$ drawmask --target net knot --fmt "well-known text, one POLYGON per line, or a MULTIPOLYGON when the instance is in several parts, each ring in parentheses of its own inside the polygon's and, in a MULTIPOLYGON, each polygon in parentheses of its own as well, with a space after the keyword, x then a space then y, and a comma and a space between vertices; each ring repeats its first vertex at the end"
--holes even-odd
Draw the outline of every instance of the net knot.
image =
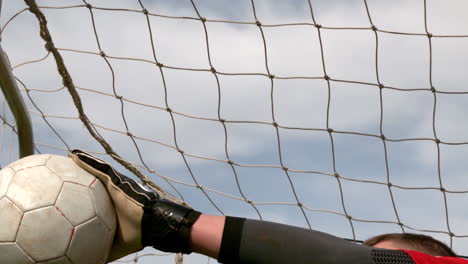
POLYGON ((161 63, 157 62, 156 65, 161 68, 161 67, 165 66, 161 63))
POLYGON ((123 96, 119 95, 115 97, 118 99, 121 100, 123 99, 123 96))
POLYGON ((434 88, 432 85, 431 90, 431 92, 434 93, 436 92, 435 86, 434 88))
POLYGON ((443 187, 441 187, 440 190, 442 192, 446 192, 446 189, 443 187))
POLYGON ((151 185, 152 182, 147 179, 148 178, 145 178, 141 179, 142 183, 146 186, 151 185))
POLYGON ((383 89, 385 86, 383 84, 379 83, 378 87, 381 89, 383 89))
POLYGON ((184 151, 180 149, 177 149, 177 151, 183 155, 184 153, 184 151))
POLYGON ((331 128, 328 128, 327 131, 329 133, 331 133, 335 131, 331 128))
POLYGON ((142 14, 148 15, 149 13, 149 12, 146 8, 145 9, 144 8, 142 12, 144 13, 142 14))
POLYGON ((385 134, 381 134, 380 138, 383 140, 385 140, 387 138, 383 135, 385 134))
POLYGON ((442 142, 437 138, 436 137, 435 142, 436 144, 440 144, 442 142))
POLYGON ((52 43, 47 42, 45 45, 45 49, 49 52, 51 52, 52 44, 52 43))
POLYGON ((204 23, 208 20, 204 17, 201 17, 200 20, 204 23))
POLYGON ((432 38, 433 36, 433 34, 428 32, 427 35, 428 38, 432 38))
POLYGON ((253 200, 248 200, 247 198, 246 202, 250 204, 254 203, 251 201, 253 200))
POLYGON ((354 219, 351 217, 353 216, 348 215, 346 217, 350 220, 354 219))
POLYGON ((271 74, 270 74, 267 76, 271 79, 274 79, 275 77, 275 75, 271 74))
POLYGON ((231 165, 235 164, 234 163, 232 160, 228 160, 227 163, 231 165))
POLYGON ((127 136, 132 137, 133 137, 133 134, 131 132, 127 131, 126 134, 127 136))
POLYGON ((454 237, 456 235, 454 233, 450 232, 448 234, 449 236, 454 237))
POLYGON ((387 186, 392 187, 393 185, 390 181, 389 183, 388 181, 387 186))
POLYGON ((222 123, 225 123, 227 121, 224 119, 220 119, 218 120, 222 123))
POLYGON ((273 126, 278 127, 278 123, 277 122, 273 122, 272 124, 273 126))
POLYGON ((329 79, 330 81, 330 78, 327 74, 326 76, 325 74, 324 79, 328 81, 329 79))
POLYGON ((168 112, 172 112, 171 108, 167 107, 165 110, 168 112))
POLYGON ((288 167, 283 166, 282 169, 286 171, 288 171, 288 167))
POLYGON ((106 57, 106 54, 102 51, 99 53, 101 57, 106 57))
POLYGON ((303 204, 300 202, 299 202, 296 204, 300 207, 303 207, 303 204))
POLYGON ((339 178, 340 177, 339 173, 335 172, 333 175, 334 177, 339 178))
POLYGON ((262 26, 261 22, 257 20, 255 23, 256 25, 260 27, 261 26, 262 26))
POLYGON ((374 25, 372 25, 371 28, 373 31, 377 31, 377 27, 374 25))
POLYGON ((86 6, 88 9, 92 9, 93 7, 91 4, 87 3, 86 6))
POLYGON ((198 184, 197 183, 196 188, 200 189, 204 188, 200 185, 198 184))
POLYGON ((320 28, 323 26, 320 24, 315 24, 315 27, 319 29, 320 28))
POLYGON ((213 67, 212 66, 210 70, 214 75, 216 73, 216 69, 213 67))
POLYGON ((66 87, 72 87, 74 86, 71 80, 70 79, 67 79, 63 80, 63 85, 66 87))

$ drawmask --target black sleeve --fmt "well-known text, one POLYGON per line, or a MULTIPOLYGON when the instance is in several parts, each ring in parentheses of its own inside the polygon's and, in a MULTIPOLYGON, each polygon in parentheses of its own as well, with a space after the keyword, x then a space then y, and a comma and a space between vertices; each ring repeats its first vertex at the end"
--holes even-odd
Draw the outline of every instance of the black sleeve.
POLYGON ((284 263, 307 264, 415 264, 410 256, 402 251, 378 249, 357 244, 317 231, 269 222, 230 217, 227 216, 218 262, 228 264, 280 264, 284 263))

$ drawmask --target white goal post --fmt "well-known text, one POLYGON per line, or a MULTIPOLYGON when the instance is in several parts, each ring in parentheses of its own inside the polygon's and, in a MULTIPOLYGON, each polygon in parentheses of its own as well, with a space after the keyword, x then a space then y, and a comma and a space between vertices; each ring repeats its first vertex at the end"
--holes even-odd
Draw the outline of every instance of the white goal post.
MULTIPOLYGON (((467 200, 468 128, 465 119, 468 112, 468 63, 466 17, 460 10, 468 7, 464 1, 447 2, 432 0, 383 2, 372 0, 308 0, 286 1, 251 0, 236 1, 224 0, 119 1, 89 0, 27 0, 4 2, 0 16, 2 59, 0 70, 2 94, 0 98, 0 166, 33 152, 65 155, 71 148, 80 148, 113 163, 118 169, 172 198, 207 213, 241 216, 278 222, 320 230, 357 242, 378 234, 388 232, 415 232, 431 235, 447 243, 460 255, 467 255, 468 215, 463 210, 467 200)), ((130 257, 138 263, 148 263, 148 258, 173 262, 175 255, 146 251, 130 257)), ((193 255, 193 263, 206 263, 206 258, 193 255)))

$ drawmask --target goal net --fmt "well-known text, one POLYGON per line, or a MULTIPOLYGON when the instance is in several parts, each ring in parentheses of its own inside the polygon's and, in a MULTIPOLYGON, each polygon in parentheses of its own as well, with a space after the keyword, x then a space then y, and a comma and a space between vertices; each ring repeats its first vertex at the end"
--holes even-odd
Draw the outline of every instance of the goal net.
MULTIPOLYGON (((463 12, 468 6, 464 1, 299 0, 295 1, 243 0, 134 0, 130 1, 76 0, 4 1, 0 18, 1 42, 31 118, 34 131, 34 151, 65 155, 71 148, 80 148, 112 163, 121 171, 167 193, 205 213, 231 215, 260 219, 315 229, 358 242, 374 235, 390 232, 412 232, 428 234, 447 243, 460 255, 467 255, 468 217, 464 208, 468 199, 468 127, 465 116, 468 112, 468 45, 467 17, 463 12)), ((0 96, 0 166, 18 158, 17 128, 7 103, 0 96)), ((141 263, 173 263, 176 255, 147 250, 120 260, 141 263)), ((185 257, 191 263, 206 263, 209 259, 194 254, 185 257)))

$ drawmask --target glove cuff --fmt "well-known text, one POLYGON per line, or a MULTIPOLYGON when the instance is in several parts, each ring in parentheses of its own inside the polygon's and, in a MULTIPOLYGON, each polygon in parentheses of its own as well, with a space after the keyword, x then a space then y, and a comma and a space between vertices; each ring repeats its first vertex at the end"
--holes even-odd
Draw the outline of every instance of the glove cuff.
POLYGON ((142 242, 144 246, 151 246, 162 251, 188 254, 191 253, 190 246, 190 230, 192 226, 200 216, 201 213, 190 208, 165 199, 149 201, 144 207, 144 214, 142 220, 142 242))

